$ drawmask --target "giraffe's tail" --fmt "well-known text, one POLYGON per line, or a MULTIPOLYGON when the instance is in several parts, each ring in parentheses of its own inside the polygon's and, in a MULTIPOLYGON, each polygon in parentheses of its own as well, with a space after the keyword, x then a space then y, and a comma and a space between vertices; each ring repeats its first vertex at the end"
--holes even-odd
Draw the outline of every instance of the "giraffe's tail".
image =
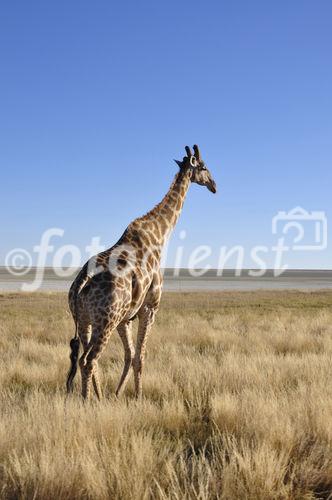
POLYGON ((71 348, 70 357, 71 365, 67 377, 66 387, 67 389, 67 393, 71 393, 73 390, 73 382, 77 371, 78 361, 80 342, 78 333, 77 314, 77 308, 76 304, 77 302, 77 298, 75 301, 75 333, 74 337, 70 341, 70 350, 71 348))
POLYGON ((69 393, 73 391, 73 381, 77 371, 78 362, 79 346, 79 342, 80 342, 78 337, 75 337, 71 339, 70 344, 71 351, 70 356, 71 365, 68 373, 66 385, 67 389, 67 393, 69 393))

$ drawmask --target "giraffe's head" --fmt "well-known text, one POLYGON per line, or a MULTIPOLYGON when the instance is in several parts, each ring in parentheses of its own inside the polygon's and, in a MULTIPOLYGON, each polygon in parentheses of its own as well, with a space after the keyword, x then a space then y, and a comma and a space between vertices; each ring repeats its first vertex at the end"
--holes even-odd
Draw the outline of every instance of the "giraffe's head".
POLYGON ((193 145, 194 153, 193 155, 188 145, 185 148, 187 154, 182 161, 175 160, 181 170, 191 172, 191 181, 197 184, 207 187, 212 193, 216 193, 216 184, 212 177, 212 176, 201 157, 199 149, 197 145, 193 145))

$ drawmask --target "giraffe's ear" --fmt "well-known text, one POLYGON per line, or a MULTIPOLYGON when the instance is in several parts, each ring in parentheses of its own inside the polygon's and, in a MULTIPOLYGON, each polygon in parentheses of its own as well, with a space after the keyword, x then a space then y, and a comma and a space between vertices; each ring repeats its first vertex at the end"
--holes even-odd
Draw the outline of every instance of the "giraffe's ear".
POLYGON ((194 169, 197 165, 197 160, 195 156, 191 156, 190 159, 190 164, 194 169))
POLYGON ((179 166, 180 169, 182 166, 182 162, 178 160, 175 160, 174 158, 175 163, 179 166))

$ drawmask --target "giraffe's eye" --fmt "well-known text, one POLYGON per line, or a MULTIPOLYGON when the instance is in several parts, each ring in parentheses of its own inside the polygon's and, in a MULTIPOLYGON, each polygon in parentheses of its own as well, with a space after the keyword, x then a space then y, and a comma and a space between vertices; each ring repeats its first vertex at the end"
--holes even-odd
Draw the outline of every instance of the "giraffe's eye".
POLYGON ((201 170, 207 170, 206 166, 204 164, 202 165, 201 166, 201 170))

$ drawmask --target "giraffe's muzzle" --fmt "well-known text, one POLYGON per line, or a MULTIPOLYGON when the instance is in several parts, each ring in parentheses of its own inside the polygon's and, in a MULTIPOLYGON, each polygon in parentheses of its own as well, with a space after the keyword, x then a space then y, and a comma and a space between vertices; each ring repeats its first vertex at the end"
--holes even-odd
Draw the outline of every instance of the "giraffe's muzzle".
POLYGON ((208 186, 209 191, 210 191, 215 194, 217 191, 217 189, 215 181, 212 180, 208 185, 207 188, 208 186))

